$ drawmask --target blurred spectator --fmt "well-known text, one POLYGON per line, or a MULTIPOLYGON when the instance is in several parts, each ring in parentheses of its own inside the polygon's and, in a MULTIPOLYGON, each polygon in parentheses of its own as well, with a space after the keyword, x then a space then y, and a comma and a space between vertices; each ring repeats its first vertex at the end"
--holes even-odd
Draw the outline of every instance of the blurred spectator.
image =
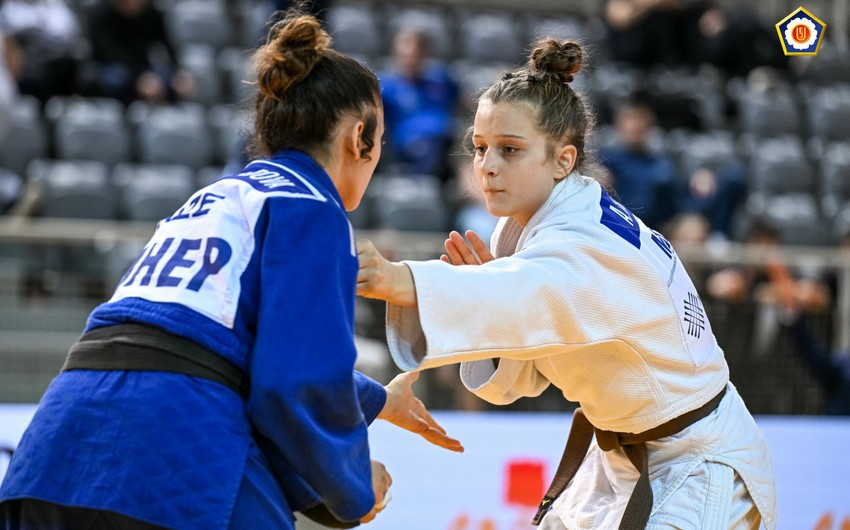
POLYGON ((101 0, 92 9, 89 15, 88 25, 93 60, 85 72, 86 92, 96 96, 116 98, 126 103, 136 99, 142 99, 153 103, 178 100, 192 100, 197 92, 194 78, 187 72, 179 68, 174 49, 167 33, 163 13, 148 0, 101 0))
POLYGON ((630 209, 649 226, 655 228, 671 218, 676 212, 674 189, 674 165, 666 155, 651 151, 649 141, 651 129, 655 122, 655 114, 643 94, 634 94, 625 100, 618 109, 615 116, 616 142, 610 146, 600 149, 600 161, 610 173, 611 183, 624 206, 630 209))
POLYGON ((403 164, 410 172, 438 175, 444 181, 448 179, 448 153, 453 140, 454 126, 454 113, 459 97, 458 86, 450 76, 445 65, 429 61, 427 34, 417 29, 403 29, 396 34, 393 43, 393 69, 379 73, 389 142, 384 152, 390 163, 403 164))
POLYGON ((805 310, 813 304, 820 304, 824 295, 821 288, 808 282, 794 281, 786 266, 778 260, 767 266, 767 272, 772 282, 777 301, 785 311, 781 321, 791 340, 795 354, 807 365, 824 390, 827 401, 825 409, 827 414, 838 415, 850 415, 850 352, 833 352, 812 332, 810 323, 805 310))
POLYGON ((702 247, 707 242, 710 232, 710 225, 707 219, 703 216, 697 213, 683 213, 674 217, 669 223, 665 233, 669 242, 676 248, 695 248, 702 247))
POLYGON ((20 57, 16 44, 13 39, 5 35, 1 27, 0 29, 0 144, 4 141, 10 122, 11 110, 15 102, 18 91, 16 82, 20 69, 20 57))
MULTIPOLYGON (((736 304, 753 300, 763 305, 777 304, 778 296, 771 282, 769 267, 753 266, 725 268, 713 274, 708 280, 707 289, 712 298, 736 304)), ((827 308, 831 297, 829 288, 823 279, 821 270, 815 266, 797 272, 799 278, 795 281, 798 306, 803 310, 812 313, 819 313, 827 308)), ((774 253, 780 246, 781 230, 766 218, 757 218, 750 221, 750 225, 744 242, 759 249, 766 254, 774 253)))
POLYGON ((696 27, 691 27, 688 33, 691 42, 686 47, 689 51, 689 62, 695 66, 704 63, 714 64, 732 76, 744 76, 753 69, 760 66, 785 67, 787 60, 777 42, 777 37, 773 28, 764 24, 752 13, 743 8, 731 13, 714 2, 701 0, 696 2, 696 27))
POLYGON ((6 34, 14 39, 20 51, 21 66, 20 71, 16 77, 21 93, 34 95, 43 102, 55 95, 66 95, 75 92, 78 62, 75 56, 81 38, 81 29, 75 14, 63 0, 4 0, 0 5, 0 25, 6 34))
MULTIPOLYGON (((11 111, 16 102, 18 93, 14 74, 8 66, 15 65, 18 57, 13 41, 8 41, 11 46, 7 46, 7 39, 0 28, 0 145, 13 140, 7 137, 11 116, 11 111)), ((0 215, 4 214, 18 198, 21 192, 22 180, 20 176, 0 166, 0 215)))
POLYGON ((613 60, 625 62, 638 66, 649 66, 655 64, 675 65, 681 62, 681 49, 678 36, 680 17, 680 0, 609 0, 604 9, 604 16, 607 32, 607 48, 613 60))
MULTIPOLYGON (((758 287, 766 282, 767 278, 763 271, 760 267, 742 267, 726 268, 714 273, 708 278, 706 287, 709 295, 714 298, 732 304, 741 304, 754 299, 754 294, 758 287)), ((744 242, 750 245, 757 246, 767 251, 775 250, 780 244, 780 230, 766 219, 757 218, 751 221, 744 242)))
POLYGON ((735 163, 725 163, 721 161, 713 167, 703 166, 693 171, 685 183, 681 192, 681 207, 683 211, 702 215, 709 221, 711 233, 728 239, 731 235, 731 222, 738 208, 744 201, 746 197, 745 173, 743 167, 735 163))
POLYGON ((753 68, 759 66, 784 67, 786 59, 777 43, 773 28, 764 24, 752 13, 740 7, 734 11, 726 10, 713 0, 609 0, 604 11, 607 33, 607 43, 612 59, 644 67, 659 64, 667 66, 712 64, 735 76, 745 75, 753 68))

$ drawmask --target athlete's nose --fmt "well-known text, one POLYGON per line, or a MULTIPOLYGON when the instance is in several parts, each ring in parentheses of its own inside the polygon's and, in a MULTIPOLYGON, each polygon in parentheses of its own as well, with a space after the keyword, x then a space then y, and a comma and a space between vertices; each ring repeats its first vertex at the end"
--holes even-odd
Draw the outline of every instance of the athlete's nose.
POLYGON ((481 168, 483 175, 488 176, 494 176, 498 174, 498 169, 495 157, 489 149, 484 153, 481 163, 481 168))

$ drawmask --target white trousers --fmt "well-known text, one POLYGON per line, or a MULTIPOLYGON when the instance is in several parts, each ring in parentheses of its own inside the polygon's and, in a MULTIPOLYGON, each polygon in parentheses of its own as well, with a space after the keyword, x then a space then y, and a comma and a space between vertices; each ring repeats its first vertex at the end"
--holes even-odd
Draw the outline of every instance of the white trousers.
MULTIPOLYGON (((646 530, 668 530, 672 529, 691 530, 757 530, 761 523, 761 517, 743 481, 731 467, 713 462, 707 462, 694 469, 690 476, 661 505, 657 506, 647 525, 646 530)), ((554 510, 550 510, 538 527, 542 530, 579 530, 576 528, 568 528, 554 510)))

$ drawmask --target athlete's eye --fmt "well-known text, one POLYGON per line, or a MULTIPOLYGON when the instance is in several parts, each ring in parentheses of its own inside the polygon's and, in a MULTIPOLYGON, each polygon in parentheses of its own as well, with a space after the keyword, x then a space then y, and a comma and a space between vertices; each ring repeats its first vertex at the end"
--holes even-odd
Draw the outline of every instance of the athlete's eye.
POLYGON ((516 147, 512 146, 506 146, 503 148, 503 152, 507 154, 513 154, 519 151, 520 150, 516 147))
POLYGON ((474 152, 478 155, 483 156, 486 150, 486 147, 484 146, 474 146, 474 152))

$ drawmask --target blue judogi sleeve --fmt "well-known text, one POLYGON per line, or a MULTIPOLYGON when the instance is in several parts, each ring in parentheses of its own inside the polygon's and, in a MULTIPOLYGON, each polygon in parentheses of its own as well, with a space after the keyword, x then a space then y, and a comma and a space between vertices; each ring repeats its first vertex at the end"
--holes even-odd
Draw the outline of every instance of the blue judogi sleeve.
MULTIPOLYGON (((268 439, 257 437, 258 443, 269 460, 274 470, 274 474, 282 488, 293 511, 302 511, 323 504, 322 497, 302 479, 298 476, 277 447, 268 439)), ((354 377, 361 409, 365 417, 367 424, 371 424, 379 413, 386 401, 386 392, 381 384, 359 372, 355 371, 354 377)))
POLYGON ((349 227, 344 214, 334 203, 302 200, 270 199, 266 204, 268 215, 260 250, 260 273, 263 286, 251 364, 252 387, 247 410, 260 435, 278 451, 266 452, 273 469, 291 468, 315 490, 332 513, 341 520, 354 521, 365 515, 375 503, 371 482, 371 469, 365 419, 360 400, 373 412, 381 397, 373 386, 361 382, 362 397, 358 392, 353 366, 356 355, 353 339, 353 314, 357 261, 349 227), (275 463, 284 454, 287 461, 275 463))
POLYGON ((363 374, 359 372, 355 371, 354 378, 361 409, 367 424, 371 424, 383 408, 386 402, 386 392, 383 385, 363 374))

